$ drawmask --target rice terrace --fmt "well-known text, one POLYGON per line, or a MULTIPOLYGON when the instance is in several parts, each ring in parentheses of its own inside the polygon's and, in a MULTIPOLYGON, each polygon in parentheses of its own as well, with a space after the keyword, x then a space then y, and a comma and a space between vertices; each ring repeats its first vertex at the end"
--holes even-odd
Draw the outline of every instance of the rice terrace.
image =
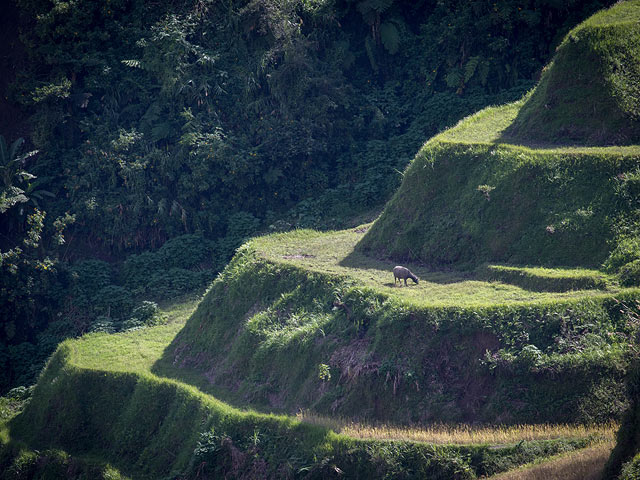
POLYGON ((0 154, 3 182, 0 197, 0 480, 19 479, 549 479, 640 480, 640 0, 546 0, 449 2, 386 0, 157 0, 11 0, 1 7, 0 154))

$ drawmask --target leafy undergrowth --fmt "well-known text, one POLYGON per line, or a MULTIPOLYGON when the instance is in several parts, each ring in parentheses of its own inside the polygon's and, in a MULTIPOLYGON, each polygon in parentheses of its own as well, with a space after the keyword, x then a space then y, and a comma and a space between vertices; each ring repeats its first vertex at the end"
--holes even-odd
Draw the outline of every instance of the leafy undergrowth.
POLYGON ((506 470, 538 458, 593 445, 611 436, 608 430, 565 429, 565 438, 515 437, 507 444, 492 447, 487 440, 475 445, 439 445, 401 440, 383 441, 360 435, 360 439, 337 434, 327 428, 283 416, 261 414, 254 411, 240 411, 186 384, 154 375, 149 370, 183 324, 194 304, 174 309, 165 325, 115 334, 97 333, 63 343, 50 361, 24 411, 15 416, 19 409, 4 418, 0 460, 4 478, 42 478, 46 471, 55 478, 66 475, 70 478, 177 478, 401 478, 470 479, 506 470))

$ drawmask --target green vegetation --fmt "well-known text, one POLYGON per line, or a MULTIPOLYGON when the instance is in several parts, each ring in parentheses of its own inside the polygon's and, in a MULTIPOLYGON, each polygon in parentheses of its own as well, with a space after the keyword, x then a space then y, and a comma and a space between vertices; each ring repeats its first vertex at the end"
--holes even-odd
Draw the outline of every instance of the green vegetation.
POLYGON ((359 283, 375 289, 399 300, 409 300, 414 304, 429 306, 484 306, 507 303, 539 301, 551 303, 557 300, 589 296, 609 296, 621 290, 613 278, 599 271, 582 269, 559 269, 514 267, 497 265, 484 265, 473 271, 440 271, 414 265, 411 270, 419 276, 420 283, 403 290, 395 288, 391 271, 396 262, 364 256, 356 247, 371 225, 364 225, 350 230, 323 233, 305 230, 267 236, 252 241, 260 256, 272 262, 295 265, 310 271, 351 278, 359 283))
MULTIPOLYGON (((607 441, 610 427, 626 413, 606 475, 632 479, 638 469, 636 368, 640 300, 639 117, 640 0, 622 2, 569 29, 606 2, 538 0, 493 3, 385 0, 181 2, 17 0, 8 16, 23 27, 21 42, 10 58, 26 53, 2 101, 18 103, 29 123, 29 144, 41 151, 20 155, 23 140, 0 143, 3 185, 0 191, 0 302, 0 390, 0 453, 0 478, 266 478, 403 478, 474 479, 607 441), (420 283, 396 286, 390 270, 402 262, 420 276, 420 283), (523 96, 518 102, 485 109, 432 138, 408 161, 425 138, 476 109, 523 96), (424 441, 414 426, 437 424, 448 431, 445 441, 424 441), (396 190, 376 222, 335 232, 329 229, 368 220, 396 190), (207 286, 204 297, 163 310, 170 302, 207 286), (557 53, 532 91, 532 79, 555 45, 557 53), (35 389, 11 386, 30 383, 53 351, 35 389), (453 440, 456 427, 469 441, 453 440), (469 434, 468 424, 485 426, 469 434), (286 416, 303 410, 307 418, 286 416)), ((576 454, 526 471, 565 471, 584 461, 576 454)))
MULTIPOLYGON (((637 258, 638 251, 629 239, 635 238, 636 201, 632 192, 640 153, 637 149, 559 150, 537 150, 500 144, 476 144, 450 143, 446 138, 454 133, 436 137, 425 145, 405 173, 401 187, 359 245, 360 250, 371 255, 409 259, 426 263, 435 267, 448 265, 472 267, 483 262, 502 262, 535 265, 569 265, 598 268, 607 260, 611 272, 637 258), (488 196, 477 190, 481 184, 493 187, 488 196)), ((481 122, 472 119, 459 125, 462 131, 481 122)), ((491 110, 480 113, 480 117, 490 118, 491 110)))
POLYGON ((35 451, 18 442, 11 439, 9 424, 11 420, 23 411, 24 407, 30 400, 34 387, 27 389, 23 387, 18 387, 8 392, 6 396, 0 398, 0 479, 4 480, 21 479, 59 479, 88 480, 92 479, 109 480, 127 480, 112 467, 94 459, 83 459, 73 458, 65 452, 58 449, 49 449, 42 451, 35 451))
POLYGON ((640 143, 640 59, 637 54, 640 48, 639 1, 629 1, 610 9, 599 12, 572 30, 558 47, 555 59, 543 72, 543 76, 535 90, 527 99, 513 123, 505 131, 505 138, 512 142, 593 145, 620 145, 640 143))
POLYGON ((4 435, 0 449, 0 465, 4 470, 3 478, 39 478, 37 469, 46 469, 51 478, 59 478, 58 473, 73 464, 76 478, 84 478, 87 471, 99 478, 123 478, 114 467, 132 478, 218 478, 223 475, 232 478, 331 478, 343 474, 352 478, 405 478, 470 479, 503 471, 538 458, 585 447, 604 440, 606 435, 562 439, 521 441, 496 448, 487 444, 448 446, 402 441, 356 440, 319 426, 307 424, 285 417, 237 410, 183 383, 158 377, 149 372, 149 367, 161 357, 164 349, 183 324, 194 306, 194 302, 181 305, 166 313, 169 321, 164 325, 112 335, 99 333, 63 343, 51 359, 23 413, 11 419, 9 423, 11 437, 4 435), (100 466, 87 460, 96 456, 107 461, 113 466, 100 466), (38 449, 38 454, 20 447, 20 440, 38 449), (50 444, 57 445, 65 450, 40 450, 50 444))
MULTIPOLYGON (((635 187, 640 151, 637 146, 592 147, 591 145, 633 143, 637 121, 632 111, 634 94, 629 91, 638 85, 635 62, 624 62, 613 39, 631 51, 637 51, 637 22, 632 21, 640 6, 637 2, 624 2, 581 24, 569 33, 559 48, 554 60, 536 88, 521 100, 510 105, 488 108, 460 122, 456 127, 433 138, 425 144, 404 174, 401 186, 359 246, 360 251, 371 255, 419 261, 435 267, 451 265, 469 268, 484 262, 502 262, 514 264, 604 267, 611 272, 619 272, 626 286, 638 280, 638 267, 632 263, 640 254, 636 244, 638 225, 635 187), (586 82, 610 103, 623 102, 625 111, 617 116, 605 108, 598 108, 598 101, 580 84, 570 94, 553 86, 554 72, 586 82), (593 67, 595 61, 582 51, 575 51, 569 46, 579 45, 582 37, 588 37, 611 76, 618 75, 617 94, 590 79, 597 78, 612 85, 615 81, 593 67), (593 125, 575 128, 575 137, 566 137, 566 126, 554 123, 570 121, 613 122, 609 126, 593 125), (548 107, 549 100, 540 100, 548 90, 558 97, 557 109, 548 107), (551 137, 538 139, 532 121, 551 137), (531 145, 546 143, 546 148, 515 146, 513 142, 531 145), (584 79, 574 62, 590 73, 589 79, 584 79), (630 70, 622 72, 611 66, 620 63, 630 70), (594 140, 584 129, 598 133, 600 141, 594 140), (577 147, 559 147, 553 145, 575 143, 581 139, 577 147), (630 135, 627 143, 613 134, 630 135), (636 12, 629 17, 619 10, 636 12), (528 135, 528 143, 518 136, 528 135), (576 108, 591 110, 577 112, 576 108)), ((565 86, 571 84, 565 77, 555 81, 565 86)))
POLYGON ((516 7, 512 2, 484 3, 393 0, 284 0, 203 0, 195 2, 124 0, 7 0, 0 21, 0 131, 9 147, 17 142, 34 154, 15 162, 0 161, 3 180, 0 197, 11 201, 0 208, 0 251, 3 256, 19 249, 32 223, 41 229, 42 242, 27 253, 47 269, 4 262, 0 268, 0 333, 0 394, 17 385, 32 384, 47 357, 61 340, 97 329, 120 330, 141 301, 155 301, 203 288, 245 239, 259 232, 288 230, 293 227, 336 228, 372 220, 398 186, 400 175, 425 139, 484 106, 513 101, 529 89, 564 32, 614 0, 524 0, 516 7), (184 244, 185 253, 191 251, 195 234, 207 251, 200 264, 189 266, 182 255, 168 257, 157 251, 170 241, 184 244), (85 264, 96 260, 109 263, 109 279, 88 295, 79 288, 74 272, 107 271, 104 264, 85 264), (15 169, 30 175, 17 178, 7 174, 15 169), (65 244, 56 241, 66 224, 65 244))
MULTIPOLYGON (((506 423, 602 421, 619 416, 626 405, 623 382, 629 362, 628 340, 632 332, 619 302, 633 303, 639 291, 614 287, 563 292, 535 292, 513 285, 450 274, 433 274, 416 268, 422 280, 417 286, 393 287, 391 270, 393 263, 376 260, 359 265, 360 254, 350 256, 363 228, 333 233, 301 231, 258 238, 245 245, 211 287, 198 308, 155 367, 155 373, 187 380, 223 398, 282 411, 294 411, 301 407, 328 414, 405 423, 480 421, 506 423), (317 375, 322 365, 329 367, 329 375, 317 375)), ((556 277, 573 286, 572 272, 579 280, 585 271, 569 272, 564 278, 555 270, 556 277)))

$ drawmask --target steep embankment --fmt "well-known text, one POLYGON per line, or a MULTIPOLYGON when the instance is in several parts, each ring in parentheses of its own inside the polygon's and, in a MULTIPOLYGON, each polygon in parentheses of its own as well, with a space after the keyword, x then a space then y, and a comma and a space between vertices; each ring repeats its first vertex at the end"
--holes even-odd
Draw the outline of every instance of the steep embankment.
MULTIPOLYGON (((484 269, 477 274, 434 273, 418 268, 421 284, 394 288, 391 263, 366 258, 353 249, 364 229, 323 234, 303 231, 260 238, 247 243, 217 279, 183 330, 179 333, 155 370, 164 375, 199 377, 203 388, 221 388, 237 401, 293 412, 304 407, 331 414, 400 422, 557 422, 604 420, 618 415, 625 406, 623 381, 627 364, 626 334, 628 330, 619 302, 638 297, 638 290, 615 287, 564 292, 532 291, 505 282, 484 281, 484 269)), ((598 272, 533 270, 539 290, 561 278, 600 278, 598 272)))

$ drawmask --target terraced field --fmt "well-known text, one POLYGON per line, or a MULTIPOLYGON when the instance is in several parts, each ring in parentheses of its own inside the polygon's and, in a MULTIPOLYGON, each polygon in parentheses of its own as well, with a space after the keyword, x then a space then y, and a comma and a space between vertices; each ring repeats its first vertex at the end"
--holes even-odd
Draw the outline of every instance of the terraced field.
POLYGON ((418 264, 405 263, 421 279, 417 285, 409 279, 407 289, 394 285, 393 268, 399 262, 372 258, 357 250, 356 246, 371 225, 365 225, 348 230, 322 233, 311 231, 301 231, 263 237, 252 241, 261 256, 269 261, 288 264, 310 271, 338 276, 364 285, 392 297, 424 306, 457 306, 462 307, 541 302, 593 297, 600 298, 613 296, 624 291, 631 292, 636 290, 620 288, 613 277, 595 269, 571 268, 544 268, 508 266, 487 264, 470 271, 452 270, 433 270, 418 264), (526 277, 528 281, 526 288, 521 286, 526 277))
POLYGON ((220 455, 227 447, 235 456, 234 463, 224 466, 228 473, 268 468, 257 460, 285 463, 291 475, 310 471, 322 478, 327 477, 326 464, 359 478, 363 471, 375 475, 381 472, 391 473, 400 465, 408 471, 426 472, 436 478, 447 478, 455 470, 459 471, 455 478, 472 478, 497 472, 545 457, 610 441, 616 426, 612 425, 589 428, 566 425, 473 428, 460 426, 455 428, 403 429, 380 425, 376 429, 314 417, 291 418, 235 408, 201 392, 187 383, 163 378, 152 373, 153 366, 187 320, 197 302, 190 302, 175 306, 165 313, 165 325, 118 334, 92 334, 62 345, 48 366, 31 401, 22 415, 2 421, 2 442, 6 447, 23 449, 16 463, 7 466, 6 474, 26 468, 30 459, 53 463, 46 468, 69 468, 69 451, 74 457, 72 464, 77 471, 86 463, 92 466, 90 471, 105 478, 156 478, 160 474, 190 472, 196 476, 208 471, 205 439, 214 442, 208 445, 220 455), (41 448, 43 453, 27 453, 20 442, 26 442, 32 448, 41 448), (357 452, 364 456, 359 463, 348 459, 357 452), (95 454, 99 451, 104 465, 96 466, 95 454), (169 456, 165 444, 170 437, 173 447, 169 456), (419 455, 418 459, 405 458, 409 451, 419 455), (65 450, 45 450, 52 445, 65 450), (241 456, 251 453, 250 461, 241 456), (245 442, 252 437, 253 447, 245 442), (194 442, 200 445, 194 453, 194 442))
MULTIPOLYGON (((133 478, 384 478, 475 479, 511 471, 505 478, 569 478, 602 469, 618 421, 637 398, 627 396, 627 383, 637 352, 640 250, 637 234, 640 147, 629 144, 638 137, 636 70, 616 71, 618 55, 636 51, 638 24, 626 20, 640 15, 640 1, 619 3, 569 32, 536 90, 514 104, 486 109, 428 141, 405 172, 401 187, 373 224, 335 232, 294 231, 255 238, 243 245, 200 300, 167 312, 165 325, 113 335, 94 334, 62 344, 50 361, 26 409, 0 428, 4 444, 21 441, 31 449, 57 447, 83 458, 97 456, 133 478), (400 262, 420 276, 420 283, 395 286, 391 269, 400 262), (596 83, 603 117, 575 114, 594 111, 582 89, 596 83), (560 103, 553 88, 578 71, 560 103), (626 120, 619 146, 609 146, 606 133, 616 130, 626 120), (587 59, 602 56, 598 72, 587 59), (536 135, 527 140, 521 133, 531 127, 536 135), (518 472, 515 467, 540 461, 518 472), (553 119, 556 131, 544 129, 553 119)), ((618 465, 636 452, 633 418, 624 424, 618 465)))

